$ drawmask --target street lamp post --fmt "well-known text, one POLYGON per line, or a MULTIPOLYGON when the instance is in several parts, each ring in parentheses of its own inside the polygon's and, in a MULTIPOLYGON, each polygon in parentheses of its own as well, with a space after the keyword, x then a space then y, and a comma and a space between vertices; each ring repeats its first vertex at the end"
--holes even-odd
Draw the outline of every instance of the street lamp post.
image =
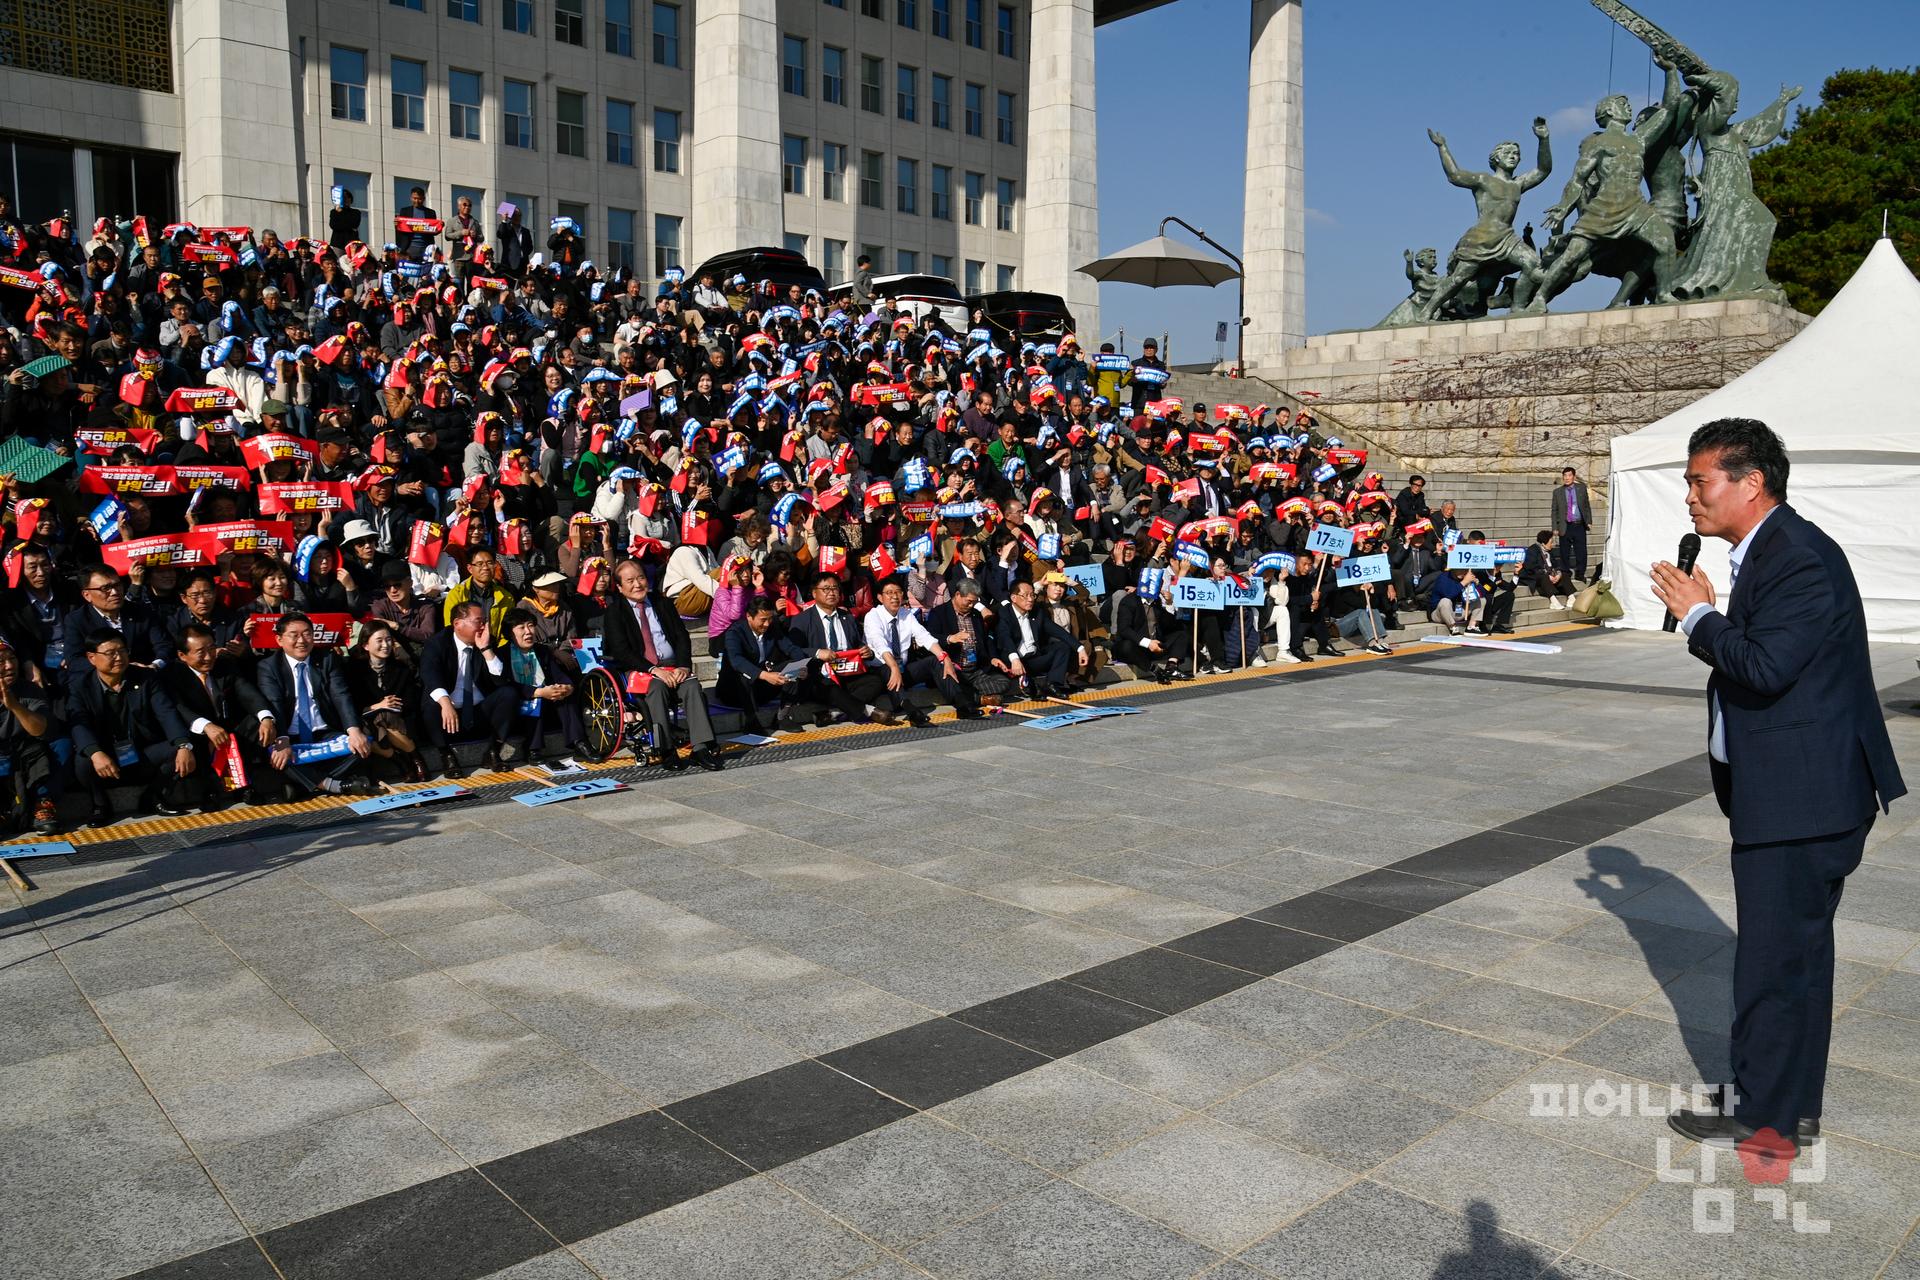
POLYGON ((1231 260, 1239 274, 1238 294, 1236 367, 1239 376, 1246 376, 1244 356, 1244 334, 1248 318, 1245 314, 1245 300, 1244 264, 1241 258, 1205 234, 1203 230, 1176 216, 1169 216, 1162 219, 1159 231, 1163 236, 1168 223, 1174 223, 1189 231, 1202 242, 1214 248, 1231 260))

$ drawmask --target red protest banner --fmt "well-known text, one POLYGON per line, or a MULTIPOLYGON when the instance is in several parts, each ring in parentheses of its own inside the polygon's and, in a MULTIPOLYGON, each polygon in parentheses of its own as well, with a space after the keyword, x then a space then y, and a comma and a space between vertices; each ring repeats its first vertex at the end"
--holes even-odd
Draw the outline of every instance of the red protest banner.
POLYGON ((204 387, 178 388, 171 392, 164 405, 166 412, 174 414, 225 413, 240 407, 241 401, 238 395, 227 387, 204 387))
POLYGON ((240 442, 242 453, 249 467, 259 469, 276 460, 291 460, 302 463, 311 461, 315 455, 311 442, 303 438, 283 433, 269 433, 247 438, 240 442))
POLYGON ((413 525, 408 558, 409 563, 431 569, 436 565, 444 552, 446 543, 446 527, 431 521, 419 520, 413 525))
POLYGON ((445 229, 443 220, 436 218, 428 218, 396 216, 394 220, 395 233, 402 235, 424 234, 429 235, 438 235, 445 229))
POLYGON ((1323 457, 1325 461, 1340 469, 1364 465, 1368 456, 1366 450, 1339 447, 1325 449, 1323 457))
POLYGON ((175 469, 170 466, 102 466, 86 468, 81 474, 78 487, 80 492, 96 496, 134 494, 149 496, 172 496, 181 492, 175 478, 175 469))
POLYGON ((131 427, 97 427, 79 429, 74 434, 75 444, 85 453, 105 457, 120 447, 131 446, 145 453, 151 453, 161 441, 160 433, 154 429, 131 427))
POLYGON ((909 403, 912 397, 910 384, 902 381, 884 384, 871 384, 854 387, 849 398, 853 403, 874 406, 909 403))
POLYGON ((218 487, 239 490, 251 488, 253 478, 245 467, 208 464, 175 464, 174 470, 176 481, 181 491, 189 493, 203 488, 218 487))
POLYGON ((180 250, 183 260, 194 263, 217 265, 221 270, 237 266, 239 257, 232 249, 223 244, 188 243, 182 246, 180 250))
POLYGON ((351 482, 341 481, 300 481, 281 483, 263 483, 258 488, 260 512, 269 515, 349 509, 355 505, 351 482))
POLYGON ((216 561, 223 553, 254 552, 282 556, 288 554, 295 540, 291 522, 277 521, 240 520, 203 525, 189 531, 185 536, 186 543, 199 551, 207 564, 216 561))
POLYGON ((222 236, 237 241, 251 238, 253 231, 251 227, 245 226, 214 226, 197 228, 199 242, 212 245, 216 237, 222 236))
MULTIPOLYGON (((345 613, 311 613, 307 615, 312 625, 314 645, 331 648, 343 646, 351 632, 353 621, 352 615, 345 613)), ((256 649, 274 649, 279 647, 274 628, 281 614, 254 614, 245 619, 245 633, 250 645, 256 649)))
POLYGON ((126 574, 133 565, 193 565, 203 563, 199 551, 187 544, 185 535, 176 533, 151 536, 130 541, 105 544, 101 548, 102 560, 118 573, 126 574))

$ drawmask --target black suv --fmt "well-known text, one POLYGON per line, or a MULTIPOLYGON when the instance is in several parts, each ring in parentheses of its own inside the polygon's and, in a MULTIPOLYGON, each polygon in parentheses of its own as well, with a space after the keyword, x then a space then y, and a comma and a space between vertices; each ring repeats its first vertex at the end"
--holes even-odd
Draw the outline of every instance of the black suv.
POLYGON ((1075 321, 1062 298, 1053 294, 1025 291, 998 291, 971 296, 966 299, 970 320, 974 312, 984 313, 986 326, 993 331, 996 338, 1010 338, 1015 345, 1028 340, 1039 342, 1055 341, 1075 331, 1075 321))
POLYGON ((824 299, 828 286, 824 278, 801 254, 780 248, 754 247, 723 253, 708 259, 686 277, 688 284, 697 284, 702 275, 713 274, 716 285, 724 289, 728 281, 736 274, 744 277, 750 286, 769 279, 783 293, 789 285, 799 284, 803 292, 809 289, 818 290, 824 299))

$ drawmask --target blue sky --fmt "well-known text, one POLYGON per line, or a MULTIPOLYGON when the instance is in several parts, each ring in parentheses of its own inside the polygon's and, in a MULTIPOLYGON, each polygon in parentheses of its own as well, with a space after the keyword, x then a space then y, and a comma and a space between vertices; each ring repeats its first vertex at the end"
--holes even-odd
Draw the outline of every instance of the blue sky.
MULTIPOLYGON (((1522 139, 1532 160, 1531 120, 1545 114, 1553 126, 1555 172, 1522 206, 1522 220, 1535 220, 1558 196, 1597 99, 1612 90, 1644 98, 1650 65, 1645 46, 1617 29, 1585 0, 1451 0, 1305 0, 1308 322, 1311 333, 1373 325, 1406 294, 1400 250, 1433 245, 1444 256, 1473 219, 1471 196, 1444 183, 1426 128, 1446 134, 1460 164, 1481 167, 1494 143, 1522 139)), ((1101 251, 1109 253, 1153 235, 1162 216, 1177 214, 1236 251, 1241 237, 1246 99, 1247 0, 1180 0, 1098 30, 1097 39, 1101 251)), ((1742 81, 1742 117, 1769 102, 1782 83, 1805 84, 1804 105, 1815 103, 1824 77, 1842 67, 1909 64, 1920 48, 1920 3, 1907 0, 1639 0, 1638 10, 1742 81)), ((1102 286, 1102 325, 1108 337, 1124 326, 1130 350, 1148 333, 1169 333, 1178 363, 1214 358, 1214 323, 1234 317, 1234 284, 1215 289, 1102 286)), ((1605 304, 1613 283, 1591 279, 1565 295, 1560 309, 1605 304)))

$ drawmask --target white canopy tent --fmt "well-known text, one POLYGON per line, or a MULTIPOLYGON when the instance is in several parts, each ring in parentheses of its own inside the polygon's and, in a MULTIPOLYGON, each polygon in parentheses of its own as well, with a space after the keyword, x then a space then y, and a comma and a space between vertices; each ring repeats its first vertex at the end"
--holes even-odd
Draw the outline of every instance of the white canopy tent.
MULTIPOLYGON (((1642 629, 1659 629, 1666 612, 1650 590, 1649 565, 1674 558, 1678 540, 1692 528, 1684 503, 1686 444, 1694 428, 1728 416, 1762 420, 1782 436, 1792 460, 1787 500, 1846 550, 1861 593, 1871 639, 1920 643, 1920 285, 1888 239, 1881 239, 1851 280, 1804 330, 1747 373, 1674 414, 1612 442, 1608 575, 1626 614, 1613 625, 1642 629)), ((1699 558, 1724 602, 1728 589, 1728 543, 1709 538, 1699 558)))

